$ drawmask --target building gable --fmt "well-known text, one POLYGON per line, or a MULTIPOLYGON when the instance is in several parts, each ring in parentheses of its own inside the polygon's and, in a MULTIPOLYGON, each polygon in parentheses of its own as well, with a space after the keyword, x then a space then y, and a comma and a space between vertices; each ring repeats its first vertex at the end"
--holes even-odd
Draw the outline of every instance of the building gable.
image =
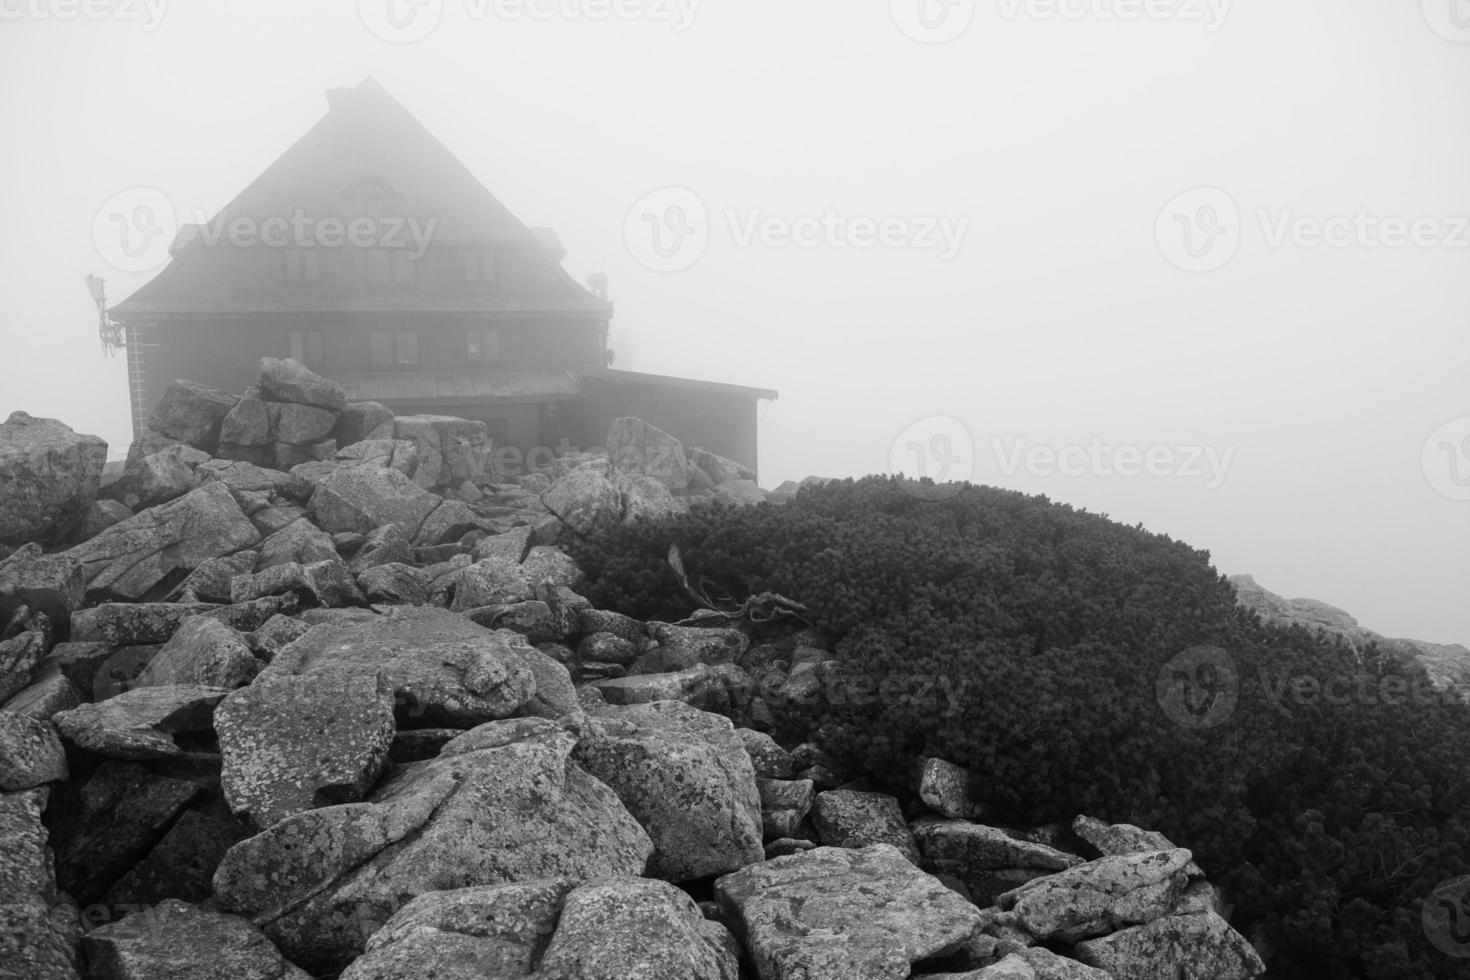
POLYGON ((354 88, 330 91, 328 113, 203 227, 188 230, 176 243, 169 267, 113 310, 117 316, 164 313, 260 312, 341 307, 346 310, 373 311, 376 298, 401 308, 405 299, 422 298, 427 311, 447 305, 471 312, 509 309, 575 313, 606 320, 611 308, 564 272, 556 239, 519 221, 450 151, 377 82, 369 78, 354 88), (329 230, 351 228, 356 218, 363 236, 327 246, 329 230), (314 243, 316 255, 302 257, 285 254, 314 243), (243 247, 233 228, 242 227, 250 236, 243 247), (277 220, 268 242, 266 222, 277 220), (355 248, 364 241, 381 248, 355 248))

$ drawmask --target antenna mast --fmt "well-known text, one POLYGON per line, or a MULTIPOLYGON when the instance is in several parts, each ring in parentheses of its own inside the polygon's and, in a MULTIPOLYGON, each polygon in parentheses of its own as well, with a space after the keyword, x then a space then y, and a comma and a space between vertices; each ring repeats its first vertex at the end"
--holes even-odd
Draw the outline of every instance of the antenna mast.
POLYGON ((104 357, 114 357, 120 349, 126 348, 128 366, 129 398, 134 441, 141 438, 148 418, 146 373, 143 352, 143 347, 156 347, 158 344, 145 344, 140 341, 138 326, 128 327, 110 316, 107 306, 105 279, 89 274, 83 278, 98 311, 98 332, 104 357))
POLYGON ((84 278, 98 311, 98 331, 104 356, 113 357, 125 344, 122 324, 112 319, 107 311, 106 284, 102 278, 89 274, 84 278))

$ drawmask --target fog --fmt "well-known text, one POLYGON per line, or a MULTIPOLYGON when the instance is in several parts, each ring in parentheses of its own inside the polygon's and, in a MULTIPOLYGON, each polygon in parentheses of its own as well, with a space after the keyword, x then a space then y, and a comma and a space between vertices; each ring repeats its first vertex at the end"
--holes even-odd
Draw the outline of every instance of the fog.
POLYGON ((96 218, 114 196, 152 187, 182 216, 219 210, 326 112, 325 90, 376 77, 525 222, 558 230, 573 277, 609 276, 616 367, 779 389, 760 409, 760 482, 905 470, 1035 492, 1207 548, 1222 572, 1251 572, 1266 589, 1336 603, 1385 634, 1470 644, 1470 126, 1470 7, 1459 0, 1058 0, 703 0, 484 0, 168 3, 162 0, 0 0, 0 133, 8 234, 0 242, 8 355, 0 363, 0 417, 18 408, 103 436, 120 454, 130 436, 124 359, 103 357, 83 275, 102 275, 116 303, 156 273, 120 268, 96 218))

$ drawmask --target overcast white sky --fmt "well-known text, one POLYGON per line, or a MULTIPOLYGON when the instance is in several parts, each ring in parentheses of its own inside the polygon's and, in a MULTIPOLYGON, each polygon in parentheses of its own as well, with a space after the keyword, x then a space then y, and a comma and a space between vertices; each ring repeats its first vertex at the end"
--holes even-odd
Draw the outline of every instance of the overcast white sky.
POLYGON ((83 274, 105 275, 117 301, 150 277, 113 268, 92 230, 99 207, 135 187, 160 188, 182 213, 219 209, 325 112, 324 89, 377 77, 526 222, 558 229, 574 276, 610 275, 618 366, 780 389, 761 419, 761 481, 917 469, 1040 493, 1208 548, 1222 572, 1252 572, 1267 589, 1331 601, 1386 634, 1470 644, 1470 168, 1470 5, 1462 0, 891 0, 616 0, 572 0, 318 1, 0 0, 0 179, 11 233, 0 238, 8 356, 0 361, 0 417, 19 407, 124 445, 129 433, 123 360, 101 357, 83 274), (1047 468, 1055 453, 1075 476, 1047 468))

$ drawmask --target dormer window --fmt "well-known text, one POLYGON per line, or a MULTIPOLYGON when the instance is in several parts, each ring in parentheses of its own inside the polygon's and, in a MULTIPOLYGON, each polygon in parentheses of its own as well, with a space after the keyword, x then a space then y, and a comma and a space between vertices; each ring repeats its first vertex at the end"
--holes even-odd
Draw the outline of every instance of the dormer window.
POLYGON ((368 253, 368 282, 378 284, 413 284, 416 280, 416 266, 406 249, 371 249, 368 253))
POLYGON ((464 276, 467 281, 476 282, 494 283, 497 279, 496 256, 495 251, 485 250, 469 250, 464 253, 464 276))
POLYGON ((323 330, 296 330, 289 332, 289 357, 304 364, 311 365, 321 365, 324 359, 323 342, 323 330))
POLYGON ((471 329, 467 333, 467 359, 472 363, 490 365, 499 365, 500 359, 499 332, 493 329, 489 330, 471 329))
POLYGON ((320 281, 320 270, 319 253, 314 249, 287 249, 285 253, 285 280, 289 283, 316 283, 320 281))
POLYGON ((373 366, 382 368, 393 367, 410 367, 419 365, 419 342, 418 332, 411 330, 373 331, 370 335, 370 358, 373 366))

